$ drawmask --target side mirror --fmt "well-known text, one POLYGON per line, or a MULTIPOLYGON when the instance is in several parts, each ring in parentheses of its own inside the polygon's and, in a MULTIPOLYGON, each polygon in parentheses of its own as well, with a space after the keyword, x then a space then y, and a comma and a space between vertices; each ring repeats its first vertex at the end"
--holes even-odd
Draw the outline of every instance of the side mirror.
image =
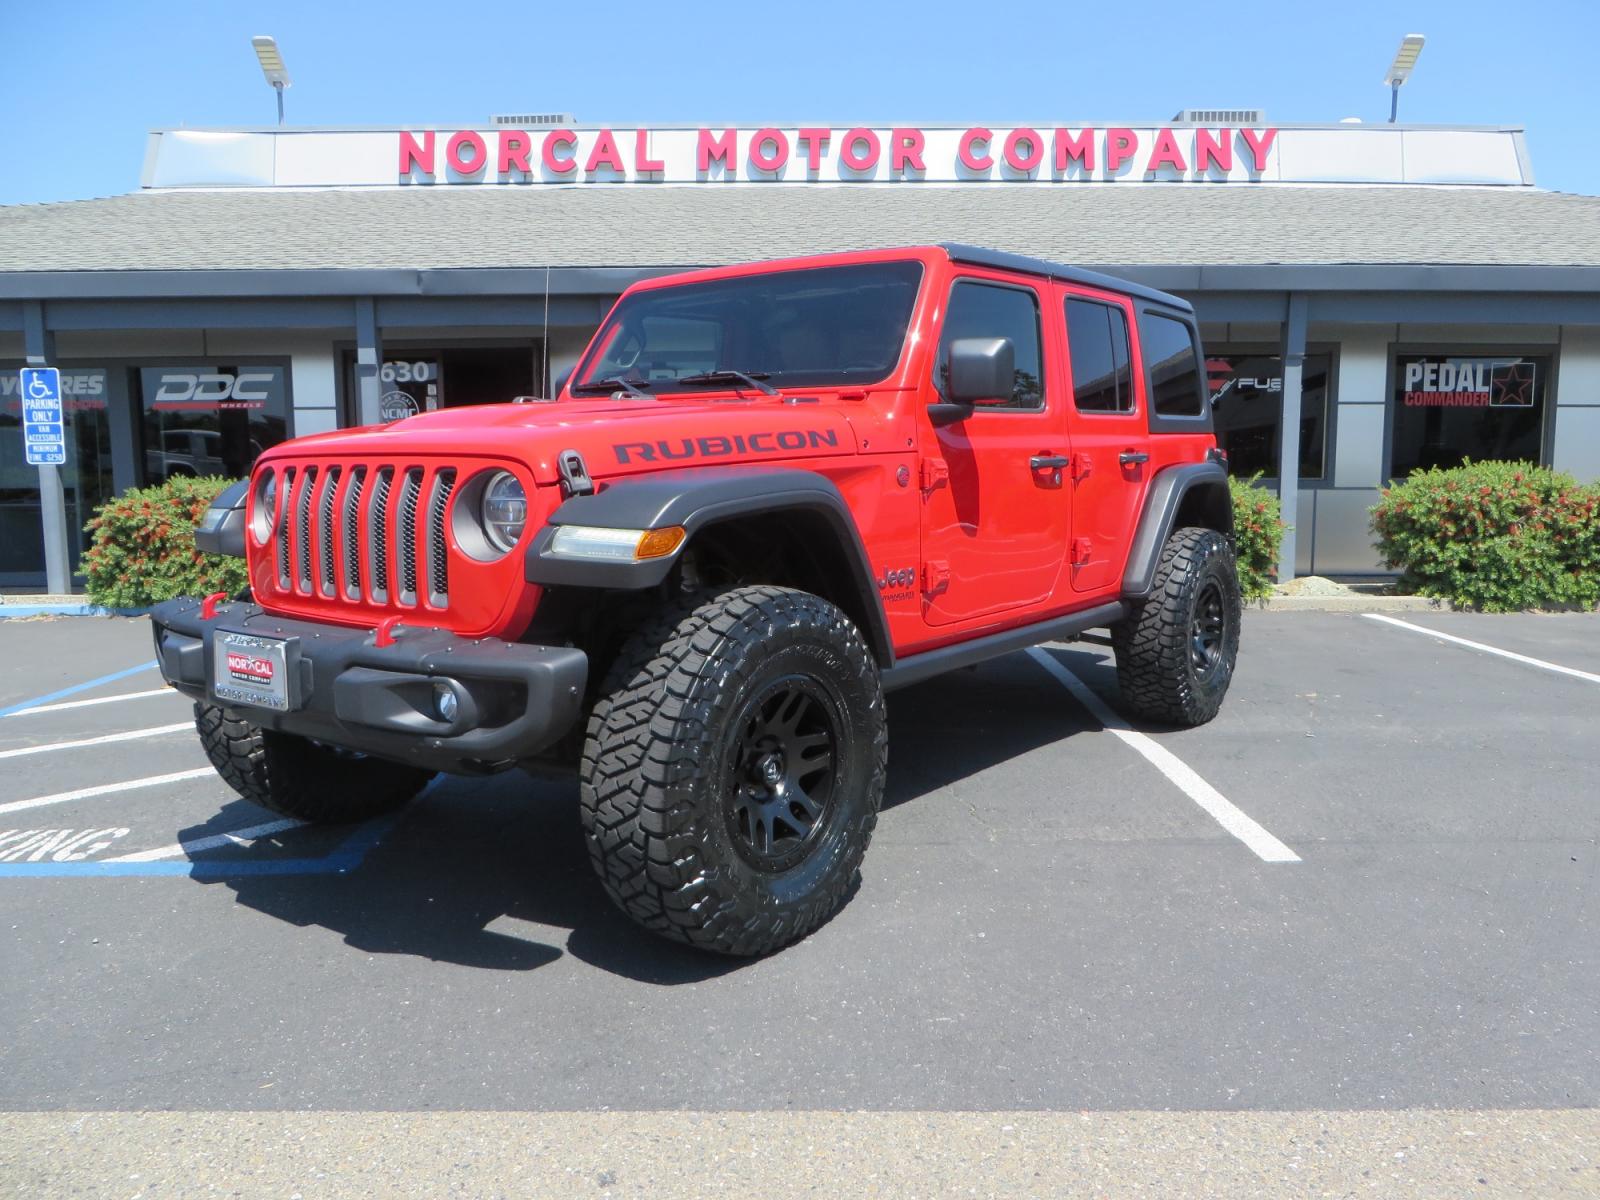
POLYGON ((948 364, 947 396, 952 403, 972 405, 994 405, 1010 403, 1015 389, 1015 352, 1013 343, 1008 337, 992 338, 962 338, 951 342, 948 364))

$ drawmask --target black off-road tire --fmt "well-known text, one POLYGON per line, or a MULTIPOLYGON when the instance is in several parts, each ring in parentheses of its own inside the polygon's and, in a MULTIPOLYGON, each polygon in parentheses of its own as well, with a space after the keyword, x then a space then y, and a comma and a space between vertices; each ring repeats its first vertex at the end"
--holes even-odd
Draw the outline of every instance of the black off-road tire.
POLYGON ((1173 531, 1162 549, 1150 596, 1130 615, 1111 629, 1123 709, 1132 717, 1190 727, 1208 722, 1218 713, 1233 674, 1237 658, 1242 608, 1234 554, 1229 541, 1220 533, 1207 528, 1187 527, 1173 531))
POLYGON ((368 757, 344 753, 297 736, 260 728, 213 704, 195 703, 196 724, 204 750, 218 774, 245 799, 280 815, 318 824, 356 823, 393 811, 412 799, 433 778, 433 772, 368 757))
POLYGON ((824 923, 852 894, 880 806, 888 762, 885 706, 876 662, 859 631, 838 607, 809 593, 772 586, 745 586, 683 603, 652 616, 627 640, 605 679, 587 725, 580 775, 581 818, 594 866, 611 900, 642 927, 679 941, 728 955, 756 956, 780 949, 824 923), (818 767, 824 746, 829 765, 818 767))

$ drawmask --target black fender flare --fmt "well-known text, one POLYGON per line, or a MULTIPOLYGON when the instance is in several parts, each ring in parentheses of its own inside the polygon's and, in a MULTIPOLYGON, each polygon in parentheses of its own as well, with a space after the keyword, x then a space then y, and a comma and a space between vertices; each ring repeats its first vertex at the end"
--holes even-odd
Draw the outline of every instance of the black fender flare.
POLYGON ((249 487, 249 479, 234 482, 220 492, 211 502, 194 534, 196 548, 203 552, 242 558, 246 557, 245 532, 245 516, 249 487))
POLYGON ((893 665, 893 650, 883 606, 860 531, 838 487, 822 474, 797 468, 730 466, 665 471, 616 480, 590 495, 572 496, 559 505, 527 548, 524 578, 539 585, 639 591, 661 584, 700 530, 738 518, 799 509, 820 518, 837 540, 850 575, 848 583, 858 602, 858 615, 864 618, 862 631, 882 667, 893 665), (682 547, 670 555, 638 562, 588 561, 559 557, 551 553, 555 531, 563 524, 641 530, 681 525, 688 532, 682 547))
POLYGON ((1211 526, 1231 539, 1233 532, 1232 505, 1226 469, 1213 459, 1204 462, 1170 466, 1158 472, 1147 491, 1144 508, 1131 544, 1123 579, 1123 598, 1141 601, 1150 595, 1162 548, 1173 530, 1186 501, 1200 502, 1211 526))

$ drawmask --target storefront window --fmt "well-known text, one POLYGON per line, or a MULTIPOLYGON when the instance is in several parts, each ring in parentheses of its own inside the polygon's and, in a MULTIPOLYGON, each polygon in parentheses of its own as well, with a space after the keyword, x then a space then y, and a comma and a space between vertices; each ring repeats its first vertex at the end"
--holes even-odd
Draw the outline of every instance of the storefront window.
POLYGON ((1546 383, 1550 373, 1549 356, 1428 354, 1397 356, 1395 368, 1395 403, 1392 410, 1392 476, 1399 478, 1421 469, 1458 466, 1465 460, 1540 460, 1546 383))
MULTIPOLYGON (((113 495, 110 436, 107 412, 109 376, 103 367, 61 367, 61 382, 66 430, 66 462, 60 469, 67 514, 70 564, 74 570, 85 545, 84 527, 97 506, 113 495)), ((21 430, 20 377, 16 368, 0 369, 0 584, 27 586, 42 582, 45 571, 38 468, 26 463, 21 430)))
POLYGON ((287 438, 287 370, 280 365, 173 364, 137 370, 143 417, 145 483, 160 483, 173 476, 212 476, 243 477, 263 450, 287 438))
MULTIPOLYGON (((1282 360, 1280 355, 1223 351, 1207 354, 1207 370, 1217 441, 1228 454, 1230 472, 1246 478, 1259 473, 1274 478, 1280 474, 1282 423, 1282 360)), ((1302 368, 1299 475, 1302 480, 1322 480, 1325 476, 1326 419, 1331 354, 1306 354, 1302 368)))

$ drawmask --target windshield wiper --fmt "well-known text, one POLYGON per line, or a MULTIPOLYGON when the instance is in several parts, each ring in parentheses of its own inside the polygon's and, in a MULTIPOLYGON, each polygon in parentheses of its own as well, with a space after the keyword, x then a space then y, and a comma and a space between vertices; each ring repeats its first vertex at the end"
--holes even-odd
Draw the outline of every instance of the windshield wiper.
POLYGON ((689 386, 741 383, 771 396, 777 396, 781 394, 778 390, 763 381, 771 377, 770 372, 760 372, 748 373, 737 370, 724 368, 680 377, 674 382, 689 386))
POLYGON ((648 386, 649 381, 639 378, 606 377, 571 386, 569 390, 574 394, 603 391, 624 391, 632 396, 640 398, 654 398, 644 388, 648 386))

